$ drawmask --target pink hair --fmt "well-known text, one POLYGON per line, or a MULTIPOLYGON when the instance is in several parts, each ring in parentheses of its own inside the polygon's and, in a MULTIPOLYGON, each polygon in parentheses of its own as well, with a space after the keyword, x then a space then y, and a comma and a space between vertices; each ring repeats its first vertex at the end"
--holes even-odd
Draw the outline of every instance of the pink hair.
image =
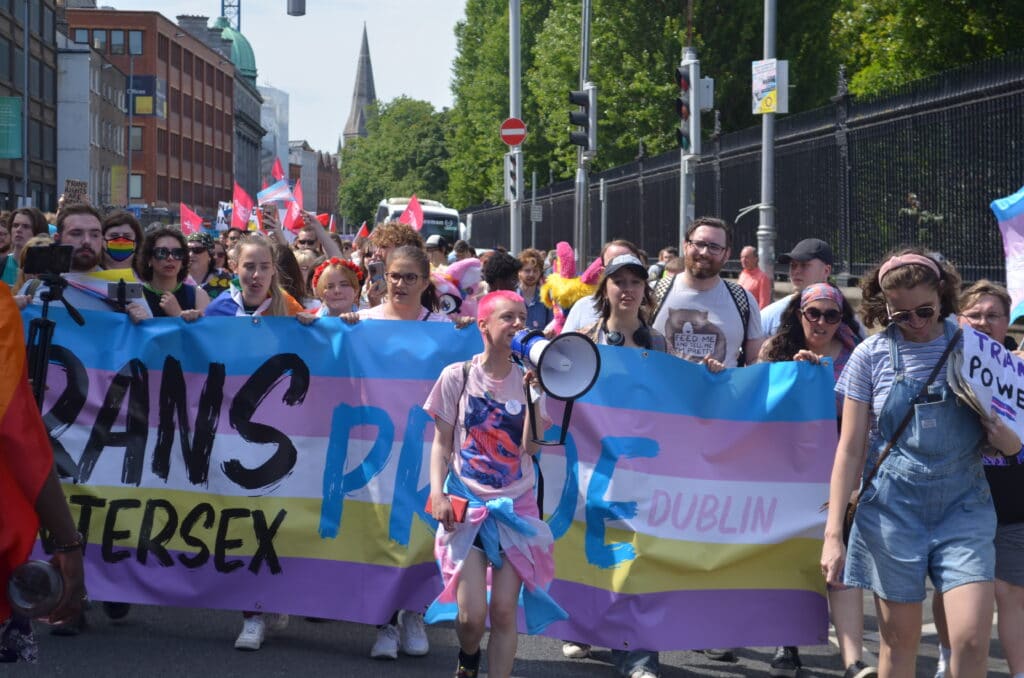
POLYGON ((507 290, 498 290, 487 294, 479 301, 478 308, 478 319, 488 319, 494 307, 499 300, 507 300, 516 303, 525 303, 524 299, 517 293, 507 290))

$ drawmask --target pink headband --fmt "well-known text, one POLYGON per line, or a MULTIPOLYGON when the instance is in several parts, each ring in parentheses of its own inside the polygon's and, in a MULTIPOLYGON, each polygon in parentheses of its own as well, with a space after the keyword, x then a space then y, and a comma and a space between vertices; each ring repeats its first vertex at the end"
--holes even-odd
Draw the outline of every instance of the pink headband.
POLYGON ((929 257, 912 253, 905 254, 894 256, 881 265, 878 278, 880 282, 888 272, 901 267, 909 265, 921 265, 926 267, 933 271, 940 280, 942 275, 939 267, 935 261, 929 257))
POLYGON ((801 292, 800 307, 802 309, 812 302, 820 300, 828 300, 836 303, 840 310, 842 310, 844 298, 838 289, 827 283, 819 283, 810 285, 801 292))

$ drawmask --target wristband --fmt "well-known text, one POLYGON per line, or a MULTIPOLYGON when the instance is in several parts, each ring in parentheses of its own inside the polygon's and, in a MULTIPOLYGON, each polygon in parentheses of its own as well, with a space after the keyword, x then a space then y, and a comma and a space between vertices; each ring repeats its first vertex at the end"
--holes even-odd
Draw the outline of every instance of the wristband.
POLYGON ((74 540, 67 544, 55 544, 52 550, 56 553, 69 553, 78 550, 84 550, 84 537, 80 532, 76 532, 74 540))

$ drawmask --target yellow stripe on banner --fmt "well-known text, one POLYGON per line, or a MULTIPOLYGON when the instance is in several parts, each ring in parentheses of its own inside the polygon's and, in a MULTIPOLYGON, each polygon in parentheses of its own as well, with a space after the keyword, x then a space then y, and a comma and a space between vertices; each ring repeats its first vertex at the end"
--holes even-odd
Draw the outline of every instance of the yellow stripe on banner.
POLYGON ((236 497, 175 490, 64 484, 64 490, 76 522, 83 510, 89 510, 88 543, 98 545, 109 540, 114 532, 128 532, 116 536, 110 548, 117 552, 137 548, 145 516, 151 514, 150 539, 159 539, 167 550, 197 553, 199 547, 186 541, 182 531, 190 513, 195 512, 196 518, 188 533, 214 552, 222 521, 227 523, 222 540, 241 540, 227 550, 232 557, 252 555, 258 547, 256 511, 262 512, 263 522, 270 527, 282 509, 286 514, 272 541, 277 556, 337 560, 398 567, 433 561, 433 533, 421 519, 413 518, 408 547, 387 538, 390 506, 345 500, 338 538, 326 539, 319 536, 320 500, 312 498, 236 497), (171 521, 177 523, 173 535, 166 539, 160 536, 171 521), (196 509, 206 504, 212 510, 212 524, 207 527, 206 521, 211 512, 196 509), (173 521, 168 507, 174 511, 173 521))
POLYGON ((576 521, 567 533, 555 543, 556 578, 623 593, 640 594, 679 590, 743 589, 798 589, 825 593, 825 586, 820 571, 821 540, 794 538, 778 544, 723 544, 669 540, 618 529, 606 528, 605 543, 622 542, 632 544, 638 557, 615 568, 600 569, 587 563, 584 540, 584 526, 576 521))

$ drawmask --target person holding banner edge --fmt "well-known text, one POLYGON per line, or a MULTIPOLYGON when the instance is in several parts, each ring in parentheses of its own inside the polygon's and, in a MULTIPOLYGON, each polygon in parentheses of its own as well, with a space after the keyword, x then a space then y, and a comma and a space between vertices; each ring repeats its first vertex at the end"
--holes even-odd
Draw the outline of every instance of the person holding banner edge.
MULTIPOLYGON (((880 629, 879 675, 883 677, 914 677, 927 575, 943 594, 950 613, 950 634, 953 647, 951 672, 958 677, 985 676, 993 605, 995 512, 981 466, 980 446, 985 432, 976 414, 960 403, 947 385, 942 365, 959 338, 954 322, 945 320, 956 311, 961 279, 953 267, 930 256, 918 248, 906 248, 889 257, 862 281, 862 311, 865 324, 887 323, 886 330, 867 339, 854 350, 835 390, 844 397, 841 432, 830 484, 829 506, 820 566, 827 583, 869 589, 875 593, 880 629), (866 469, 871 470, 865 477, 847 547, 843 542, 843 523, 851 491, 866 469)), ((988 434, 989 442, 1005 454, 1015 454, 1010 437, 988 434)))
MULTIPOLYGON (((551 622, 568 616, 545 592, 554 577, 553 534, 540 516, 534 486, 536 475, 531 457, 540 447, 529 438, 531 408, 520 398, 532 397, 535 378, 531 370, 522 375, 511 361, 513 336, 526 326, 526 305, 518 294, 506 290, 489 293, 480 301, 477 325, 484 341, 484 352, 465 362, 446 366, 423 406, 434 417, 435 427, 430 466, 432 516, 439 521, 435 549, 445 588, 426 613, 429 622, 455 618, 460 647, 456 678, 477 678, 481 654, 480 646, 488 616, 491 620, 488 647, 488 675, 500 678, 511 675, 518 639, 516 620, 520 588, 522 592, 528 630, 537 634, 551 622), (453 497, 469 501, 463 521, 457 521, 453 503, 453 497), (488 602, 487 568, 491 567, 490 597, 488 602)), ((542 431, 550 425, 543 397, 538 397, 535 410, 542 431)))
MULTIPOLYGON (((1024 447, 1017 455, 1008 457, 986 450, 983 460, 985 472, 992 494, 998 522, 995 541, 996 558, 995 575, 995 594, 998 611, 998 635, 1013 678, 1024 678, 1024 502, 1019 491, 1024 484, 1024 447)), ((1008 350, 1015 351, 1018 343, 1007 333, 1010 323, 1011 299, 1005 287, 984 279, 976 282, 963 292, 960 301, 959 323, 991 337, 1008 350)), ((950 646, 942 593, 933 595, 932 609, 939 639, 939 660, 935 678, 944 678, 950 659, 950 646)), ((993 426, 1005 426, 1000 417, 993 417, 993 426)))

